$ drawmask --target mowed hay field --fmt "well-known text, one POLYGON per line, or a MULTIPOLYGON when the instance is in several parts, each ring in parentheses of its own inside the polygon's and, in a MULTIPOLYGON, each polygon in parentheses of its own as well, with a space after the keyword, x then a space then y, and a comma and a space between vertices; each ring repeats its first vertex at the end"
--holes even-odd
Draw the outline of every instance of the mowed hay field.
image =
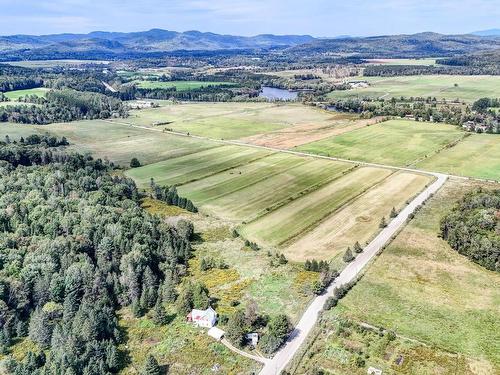
MULTIPOLYGON (((336 312, 360 321, 393 330, 397 333, 454 352, 461 353, 479 360, 479 369, 473 372, 480 374, 498 374, 500 370, 500 280, 500 274, 485 269, 453 251, 447 243, 438 237, 440 219, 464 193, 478 187, 481 183, 451 178, 440 191, 420 210, 409 224, 372 264, 358 284, 341 300, 336 312)), ((498 185, 482 185, 488 188, 498 188, 498 185)))
MULTIPOLYGON (((211 199, 202 204, 202 208, 207 211, 213 213, 217 216, 238 222, 248 222, 282 206, 286 205, 294 200, 314 191, 330 181, 346 173, 354 167, 349 164, 288 155, 287 163, 290 168, 284 168, 278 173, 272 173, 264 179, 256 179, 254 184, 246 185, 247 180, 242 173, 241 179, 234 179, 228 186, 222 181, 222 188, 227 190, 227 194, 217 194, 211 199), (237 186, 242 180, 245 187, 234 191, 232 186, 237 186)), ((201 187, 197 192, 196 187, 192 184, 179 187, 180 192, 190 198, 192 197, 196 204, 197 194, 211 194, 213 190, 201 187)), ((215 175, 207 181, 214 181, 214 189, 218 187, 216 180, 224 176, 215 175)), ((268 157, 258 162, 268 163, 272 157, 268 157)), ((236 170, 223 173, 239 173, 236 170)))
POLYGON ((259 243, 274 246, 280 245, 288 240, 301 234, 343 205, 389 175, 391 171, 387 169, 375 168, 358 168, 358 169, 341 177, 318 189, 244 226, 240 229, 240 233, 246 238, 259 243))
POLYGON ((172 157, 183 155, 218 146, 218 144, 186 137, 181 137, 159 132, 149 131, 117 123, 99 120, 89 120, 45 125, 0 124, 0 134, 2 138, 8 134, 13 139, 29 135, 34 133, 41 134, 48 132, 59 137, 65 136, 70 143, 69 148, 80 152, 91 152, 95 157, 106 158, 127 168, 132 157, 137 157, 143 165, 172 157))
POLYGON ((388 77, 359 77, 355 80, 365 80, 369 82, 370 86, 365 88, 357 88, 349 90, 339 91, 333 91, 327 95, 331 98, 339 98, 360 97, 381 98, 388 99, 392 97, 436 97, 438 100, 444 98, 449 100, 458 99, 471 102, 483 97, 491 97, 495 98, 500 96, 500 76, 462 76, 440 75, 426 76, 388 77))
POLYGON ((390 212, 393 207, 398 211, 404 207, 407 201, 424 189, 426 185, 432 181, 431 177, 424 175, 402 172, 396 172, 358 197, 347 205, 326 218, 311 230, 283 249, 283 253, 291 260, 321 259, 329 260, 346 249, 349 245, 351 249, 357 240, 362 246, 368 243, 377 232, 382 216, 388 221, 390 212))
POLYGON ((130 116, 124 120, 116 120, 143 126, 153 126, 157 129, 169 129, 179 132, 219 139, 238 139, 275 131, 281 131, 299 126, 312 126, 318 128, 333 126, 353 125, 351 120, 357 117, 352 115, 338 114, 300 104, 250 103, 190 103, 174 104, 163 101, 159 108, 154 108, 131 111, 130 116), (154 124, 163 124, 158 127, 154 124))
POLYGON ((27 96, 32 96, 34 95, 39 97, 43 97, 50 90, 47 88, 34 88, 32 89, 18 90, 6 92, 4 94, 6 97, 13 101, 17 101, 19 98, 27 96))
POLYGON ((148 186, 152 177, 157 183, 161 185, 176 185, 183 184, 201 179, 220 172, 252 162, 271 154, 271 152, 254 148, 235 146, 221 146, 183 156, 168 159, 163 161, 137 168, 128 170, 126 174, 135 180, 139 186, 144 187, 148 186))
POLYGON ((437 171, 450 174, 481 178, 490 179, 500 181, 500 135, 494 134, 472 134, 464 139, 456 145, 441 152, 417 164, 417 168, 427 170, 437 171))
POLYGON ((347 159, 398 166, 407 166, 427 157, 444 147, 462 138, 465 133, 456 127, 451 125, 401 120, 390 120, 336 136, 300 146, 297 150, 347 159))

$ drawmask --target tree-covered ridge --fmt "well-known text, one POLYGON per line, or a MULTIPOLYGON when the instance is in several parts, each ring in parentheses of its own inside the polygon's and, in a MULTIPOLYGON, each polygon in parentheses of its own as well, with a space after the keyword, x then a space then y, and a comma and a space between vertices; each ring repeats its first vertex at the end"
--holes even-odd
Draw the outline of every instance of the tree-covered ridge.
POLYGON ((140 208, 140 193, 131 179, 109 175, 109 166, 100 160, 78 154, 69 154, 47 145, 52 141, 37 142, 33 144, 0 143, 0 309, 0 350, 5 356, 10 354, 11 345, 27 338, 37 344, 38 351, 28 353, 23 362, 7 361, 7 371, 16 374, 97 374, 117 373, 124 364, 124 355, 118 351, 118 345, 125 339, 118 327, 116 311, 122 307, 131 305, 133 313, 140 315, 176 293, 174 287, 184 272, 191 250, 189 238, 192 234, 192 224, 182 220, 173 227, 140 208))
POLYGON ((443 238, 448 242, 453 249, 466 256, 473 261, 490 270, 500 271, 500 190, 487 191, 480 190, 468 194, 460 201, 456 205, 442 220, 441 225, 441 230, 443 238))

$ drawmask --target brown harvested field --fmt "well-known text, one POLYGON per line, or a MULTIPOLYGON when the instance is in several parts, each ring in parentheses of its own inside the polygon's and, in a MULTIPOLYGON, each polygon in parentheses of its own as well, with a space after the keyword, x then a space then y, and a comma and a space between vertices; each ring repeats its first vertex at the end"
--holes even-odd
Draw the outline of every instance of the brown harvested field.
POLYGON ((283 252, 290 260, 301 261, 314 258, 329 260, 358 241, 362 246, 372 238, 378 230, 381 218, 385 217, 389 221, 389 214, 393 206, 398 210, 402 208, 406 202, 423 189, 431 180, 429 176, 404 172, 397 172, 359 197, 348 205, 333 214, 324 220, 314 229, 286 248, 283 252))
POLYGON ((370 125, 374 124, 381 121, 380 117, 369 119, 358 119, 357 116, 349 114, 338 114, 334 113, 328 123, 313 123, 303 124, 281 129, 267 133, 254 135, 243 139, 245 142, 262 146, 284 149, 288 149, 316 141, 333 136, 338 135, 370 125))

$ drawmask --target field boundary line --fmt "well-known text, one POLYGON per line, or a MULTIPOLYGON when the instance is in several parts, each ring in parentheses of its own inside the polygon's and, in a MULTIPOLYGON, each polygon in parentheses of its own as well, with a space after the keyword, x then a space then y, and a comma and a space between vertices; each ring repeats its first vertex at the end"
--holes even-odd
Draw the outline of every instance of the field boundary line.
POLYGON ((326 214, 325 215, 309 225, 298 233, 279 243, 278 246, 282 247, 295 242, 296 238, 310 231, 313 226, 318 226, 325 221, 331 216, 346 207, 354 201, 361 197, 365 195, 370 191, 378 186, 397 173, 399 171, 391 171, 391 173, 377 181, 372 185, 366 188, 361 191, 356 195, 350 198, 335 209, 326 214))
POLYGON ((319 182, 301 190, 296 193, 281 200, 270 207, 268 211, 264 210, 259 211, 256 216, 252 218, 248 221, 245 221, 245 225, 252 223, 293 202, 307 195, 312 193, 333 182, 349 174, 353 171, 359 167, 355 165, 351 167, 334 175, 330 178, 325 179, 319 182))

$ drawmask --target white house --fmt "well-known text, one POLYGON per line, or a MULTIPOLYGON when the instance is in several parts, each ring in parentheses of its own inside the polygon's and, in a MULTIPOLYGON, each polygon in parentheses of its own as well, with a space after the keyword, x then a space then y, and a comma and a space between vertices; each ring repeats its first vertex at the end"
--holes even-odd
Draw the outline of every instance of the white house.
POLYGON ((217 315, 215 311, 210 306, 208 309, 204 310, 193 309, 187 316, 187 320, 191 322, 200 327, 211 328, 214 326, 217 320, 217 315))
POLYGON ((245 335, 245 339, 255 348, 257 345, 259 340, 259 336, 258 333, 250 333, 245 335))

